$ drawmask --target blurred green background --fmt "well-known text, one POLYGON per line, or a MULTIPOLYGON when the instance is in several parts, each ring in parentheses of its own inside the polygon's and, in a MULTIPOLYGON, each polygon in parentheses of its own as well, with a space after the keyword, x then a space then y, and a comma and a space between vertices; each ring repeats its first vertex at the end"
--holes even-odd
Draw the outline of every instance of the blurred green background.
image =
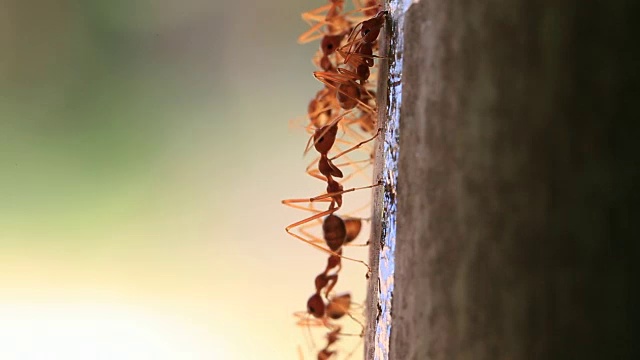
MULTIPOLYGON (((296 345, 305 341, 290 314, 304 309, 316 274, 324 268, 325 256, 285 234, 283 227, 305 215, 282 206, 280 199, 318 195, 325 186, 305 175, 302 153, 307 136, 302 128, 290 125, 290 120, 304 116, 308 102, 321 85, 313 79, 311 57, 318 44, 298 45, 295 38, 307 28, 299 13, 323 5, 320 0, 228 1, 144 1, 0 0, 0 359, 298 359, 296 345)), ((361 268, 342 277, 341 284, 352 278, 356 301, 363 301, 364 273, 361 268)))

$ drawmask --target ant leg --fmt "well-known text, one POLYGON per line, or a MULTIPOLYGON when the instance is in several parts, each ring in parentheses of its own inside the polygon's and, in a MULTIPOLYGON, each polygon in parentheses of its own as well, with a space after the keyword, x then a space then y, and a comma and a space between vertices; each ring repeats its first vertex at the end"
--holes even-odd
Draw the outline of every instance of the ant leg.
MULTIPOLYGON (((299 221, 291 224, 284 229, 289 234, 308 244, 332 255, 336 255, 334 252, 314 243, 314 242, 292 232, 291 233, 291 229, 295 228, 315 220, 332 214, 340 208, 333 208, 328 210, 317 213, 309 217, 299 221)), ((304 200, 309 201, 306 199, 291 199, 288 201, 304 200)), ((283 199, 283 204, 285 201, 283 199)))
POLYGON ((327 181, 325 176, 321 174, 317 168, 315 169, 311 169, 311 166, 316 165, 313 163, 307 167, 306 172, 309 175, 324 182, 325 181, 327 181))
POLYGON ((361 187, 353 188, 336 192, 324 194, 313 198, 307 199, 307 201, 312 202, 322 200, 340 195, 350 192, 376 187, 382 185, 382 180, 377 183, 372 185, 361 187))
POLYGON ((327 279, 327 284, 325 294, 325 298, 329 299, 329 294, 333 288, 334 288, 337 283, 338 279, 338 277, 337 273, 326 277, 328 278, 327 279))
MULTIPOLYGON (((299 199, 289 199, 281 201, 283 204, 292 208, 306 211, 317 212, 315 213, 322 211, 314 208, 316 207, 313 207, 313 203, 307 206, 299 205, 299 203, 306 202, 308 202, 307 199, 301 199, 306 201, 290 201, 293 200, 301 200, 299 199)), ((323 201, 325 202, 329 202, 332 200, 328 199, 323 201)))
POLYGON ((305 340, 309 349, 316 349, 316 344, 313 338, 311 331, 311 326, 317 327, 323 325, 322 321, 318 319, 311 318, 309 313, 306 311, 301 312, 297 312, 293 315, 299 319, 296 323, 296 326, 305 327, 307 331, 305 338, 305 340))
POLYGON ((306 155, 311 148, 311 147, 316 145, 331 129, 335 125, 346 116, 352 112, 351 110, 345 112, 341 115, 336 117, 332 122, 324 126, 325 129, 319 134, 316 136, 315 134, 310 137, 305 148, 303 155, 306 155), (315 139, 312 143, 312 141, 315 137, 315 139))
MULTIPOLYGON (((364 173, 365 168, 360 167, 359 164, 364 163, 369 163, 366 165, 370 165, 371 159, 360 160, 356 161, 353 160, 346 155, 345 158, 346 162, 334 165, 338 168, 346 166, 353 166, 356 170, 350 173, 345 177, 340 180, 341 184, 352 178, 358 174, 363 174, 363 176, 367 176, 364 173)), ((320 172, 317 168, 313 169, 312 167, 316 166, 320 158, 317 158, 306 167, 305 172, 309 175, 324 182, 327 181, 326 177, 320 173, 320 172)), ((350 145, 351 143, 343 140, 340 141, 350 145)))
POLYGON ((345 137, 346 136, 350 136, 356 139, 357 140, 363 140, 366 138, 352 128, 351 125, 360 123, 362 118, 361 117, 359 118, 350 119, 341 124, 344 132, 345 137))
MULTIPOLYGON (((314 77, 321 82, 326 86, 331 88, 351 99, 356 101, 366 111, 370 113, 375 113, 375 109, 372 108, 361 100, 341 90, 331 82, 341 83, 345 84, 344 79, 340 79, 340 77, 336 77, 334 73, 316 71, 314 73, 314 77)), ((346 78, 346 81, 351 82, 354 86, 363 87, 351 79, 346 78)))
POLYGON ((301 347, 299 344, 297 347, 298 356, 299 360, 304 360, 303 352, 301 347))
POLYGON ((325 5, 301 14, 302 19, 310 25, 313 25, 310 21, 320 22, 325 21, 326 15, 321 13, 330 10, 333 5, 334 4, 327 4, 325 5))
MULTIPOLYGON (((315 243, 325 243, 325 240, 322 239, 312 234, 305 229, 311 226, 318 226, 315 224, 308 223, 299 227, 298 230, 301 234, 311 240, 309 240, 315 243)), ((320 224, 322 224, 322 220, 318 219, 320 222, 320 224)))
POLYGON ((347 40, 347 45, 349 44, 353 44, 356 40, 358 34, 359 34, 362 27, 363 22, 359 22, 353 29, 347 40))
MULTIPOLYGON (((334 201, 331 199, 327 199, 326 197, 322 197, 324 198, 318 199, 311 198, 312 200, 309 198, 288 199, 280 201, 283 204, 294 208, 298 208, 299 205, 295 205, 295 204, 300 203, 307 203, 321 201, 326 202, 330 202, 334 201)), ((302 208, 305 209, 307 208, 302 208)))
POLYGON ((362 337, 351 351, 344 359, 344 360, 348 360, 352 358, 352 357, 356 351, 360 346, 364 338, 362 337))
POLYGON ((350 162, 336 165, 337 166, 351 165, 356 169, 344 177, 343 177, 340 182, 342 184, 354 177, 360 175, 368 181, 370 180, 370 176, 369 176, 364 172, 371 163, 371 159, 368 159, 356 161, 351 160, 348 156, 344 157, 350 162), (368 163, 363 167, 359 166, 360 163, 368 163))
POLYGON ((330 214, 338 210, 338 208, 334 208, 312 216, 308 218, 292 224, 286 227, 285 230, 288 234, 308 244, 313 247, 331 255, 338 256, 343 259, 349 260, 355 262, 360 263, 367 268, 367 272, 366 277, 369 278, 371 274, 371 269, 369 265, 364 261, 342 255, 332 251, 309 240, 291 231, 291 229, 306 223, 330 214))
POLYGON ((364 330, 365 328, 361 321, 360 321, 353 316, 350 312, 347 312, 347 315, 353 320, 360 325, 361 329, 361 332, 359 336, 364 336, 364 330))
POLYGON ((306 312, 300 312, 300 314, 308 315, 306 316, 308 317, 304 318, 303 318, 296 322, 297 327, 298 326, 321 326, 324 324, 318 319, 312 318, 308 318, 309 314, 305 311, 306 312))
POLYGON ((321 39, 324 35, 324 33, 322 33, 321 28, 326 24, 323 22, 319 22, 315 24, 310 28, 310 29, 306 31, 298 37, 298 43, 303 44, 304 44, 317 40, 321 39))
POLYGON ((331 161, 336 159, 346 154, 359 148, 363 145, 373 140, 377 137, 378 137, 382 129, 378 129, 378 130, 374 136, 366 140, 361 142, 354 146, 349 149, 348 149, 329 159, 331 161))

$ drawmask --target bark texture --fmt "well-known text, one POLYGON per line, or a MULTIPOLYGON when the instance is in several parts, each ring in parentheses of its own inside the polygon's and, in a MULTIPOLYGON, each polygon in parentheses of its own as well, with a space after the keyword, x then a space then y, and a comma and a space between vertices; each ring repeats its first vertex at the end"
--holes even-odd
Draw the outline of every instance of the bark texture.
POLYGON ((390 354, 392 360, 417 359, 615 359, 640 358, 632 337, 637 328, 637 311, 631 306, 638 303, 633 273, 638 252, 638 156, 640 152, 638 72, 638 1, 551 1, 515 0, 465 1, 423 0, 411 6, 405 21, 405 44, 400 136, 400 165, 398 183, 398 229, 390 354))

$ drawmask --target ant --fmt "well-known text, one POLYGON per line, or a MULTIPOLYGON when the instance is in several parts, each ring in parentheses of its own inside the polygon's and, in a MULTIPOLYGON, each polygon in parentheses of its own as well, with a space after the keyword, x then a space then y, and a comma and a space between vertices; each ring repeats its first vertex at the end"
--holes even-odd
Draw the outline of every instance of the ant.
POLYGON ((307 302, 307 312, 298 312, 293 314, 300 319, 295 323, 299 326, 304 326, 309 327, 314 326, 323 326, 329 329, 329 333, 326 335, 327 341, 327 345, 317 353, 318 359, 328 359, 337 352, 329 350, 329 347, 339 340, 339 336, 358 336, 362 338, 364 334, 364 325, 349 312, 353 305, 350 293, 345 293, 333 297, 326 302, 317 294, 312 295, 307 302), (342 319, 346 315, 360 326, 361 330, 359 334, 342 333, 342 327, 332 321, 342 319))
POLYGON ((341 48, 341 43, 347 33, 346 31, 336 35, 324 35, 321 42, 319 55, 317 55, 314 61, 318 67, 326 71, 334 71, 336 67, 330 58, 331 55, 335 54, 337 50, 341 48))
MULTIPOLYGON (((327 264, 324 271, 316 277, 315 281, 316 293, 320 293, 325 288, 325 295, 328 299, 328 295, 336 284, 338 279, 338 274, 342 267, 341 263, 342 253, 342 247, 350 244, 360 233, 362 226, 362 219, 353 218, 343 219, 335 215, 329 215, 324 220, 322 226, 324 242, 336 255, 330 255, 327 261, 327 264), (333 274, 329 274, 330 270, 338 268, 333 274)), ((311 236, 302 230, 302 233, 308 236, 311 236)))
POLYGON ((361 10, 365 16, 370 17, 376 15, 380 10, 382 6, 378 3, 378 0, 363 0, 365 1, 360 0, 359 5, 362 10, 361 10))
POLYGON ((378 12, 374 17, 357 24, 353 29, 347 41, 347 43, 350 47, 357 44, 366 43, 373 44, 377 39, 388 14, 387 10, 378 12))
MULTIPOLYGON (((343 182, 365 170, 357 164, 361 162, 371 163, 371 156, 367 159, 354 162, 348 157, 346 155, 372 141, 381 133, 379 129, 373 136, 356 144, 345 150, 343 150, 335 156, 329 157, 328 152, 321 152, 319 158, 317 158, 307 166, 306 171, 309 175, 323 181, 330 181, 329 177, 343 178, 343 182), (339 166, 343 166, 348 165, 354 166, 356 170, 352 172, 346 177, 345 177, 339 166), (342 163, 337 166, 333 161, 344 156, 347 160, 347 163, 342 163), (311 167, 318 162, 317 170, 312 170, 311 167)), ((322 134, 324 129, 329 136, 335 136, 334 131, 337 131, 337 127, 327 129, 321 128, 316 131, 316 136, 318 133, 322 134)))
POLYGON ((354 69, 356 74, 361 80, 365 80, 369 78, 370 72, 369 68, 374 66, 374 58, 379 57, 373 55, 374 48, 381 29, 384 24, 384 20, 388 12, 386 11, 381 11, 374 17, 364 21, 356 25, 353 29, 346 44, 336 50, 344 59, 344 64, 350 65, 354 69))
MULTIPOLYGON (((307 301, 307 309, 306 313, 296 313, 295 316, 301 318, 297 323, 298 327, 307 325, 314 326, 324 326, 334 331, 337 326, 329 320, 336 320, 340 319, 346 315, 359 324, 361 328, 361 337, 364 332, 364 325, 349 312, 352 305, 350 293, 346 293, 332 297, 326 303, 318 293, 314 293, 307 301), (308 314, 312 316, 312 320, 307 318, 308 314)), ((350 334, 341 334, 345 336, 350 334)))
POLYGON ((341 15, 344 5, 344 0, 330 0, 330 3, 310 11, 306 12, 301 15, 304 21, 312 27, 298 37, 298 42, 303 44, 320 38, 325 35, 321 30, 324 25, 328 26, 326 31, 330 34, 340 33, 346 29, 350 28, 350 24, 344 15, 341 15), (326 11, 326 14, 321 14, 326 11))
MULTIPOLYGON (((283 200, 282 203, 298 209, 311 210, 298 205, 298 203, 320 201, 332 201, 328 210, 318 212, 311 216, 297 222, 288 225, 285 229, 288 234, 330 255, 335 256, 359 263, 363 264, 367 269, 366 277, 369 278, 371 270, 368 264, 364 261, 345 256, 332 249, 332 247, 338 250, 341 246, 327 244, 328 249, 318 244, 317 241, 310 240, 292 231, 295 228, 303 225, 320 218, 331 215, 337 211, 342 206, 342 194, 349 192, 370 188, 382 185, 382 182, 372 185, 333 192, 327 191, 329 193, 308 199, 293 199, 283 200)), ((337 189, 343 189, 340 184, 331 179, 329 184, 328 191, 333 186, 337 189)), ((356 225, 350 224, 352 230, 356 225)), ((313 209, 312 211, 318 211, 313 209)))
POLYGON ((368 92, 363 85, 355 82, 359 80, 363 83, 366 79, 362 78, 364 74, 359 74, 350 70, 338 67, 337 72, 325 71, 315 71, 313 74, 316 79, 323 83, 327 87, 334 89, 337 93, 336 97, 342 109, 349 110, 357 106, 366 112, 375 113, 375 108, 362 101, 362 96, 368 92))
POLYGON ((329 0, 329 3, 308 12, 302 13, 301 18, 312 27, 298 37, 298 42, 302 44, 317 40, 326 34, 333 35, 343 32, 351 27, 350 15, 360 11, 367 16, 372 16, 379 8, 377 1, 368 0, 365 4, 358 9, 342 14, 344 6, 344 0, 329 0), (322 31, 322 27, 326 25, 326 33, 322 31))
MULTIPOLYGON (((341 191, 342 186, 332 179, 334 177, 339 178, 343 178, 343 172, 332 162, 335 160, 361 147, 376 138, 380 132, 380 128, 374 136, 359 143, 341 152, 337 155, 330 158, 328 153, 335 143, 338 131, 338 123, 350 112, 347 112, 333 120, 330 124, 321 127, 315 130, 314 134, 310 138, 307 144, 304 154, 308 152, 311 147, 311 142, 313 139, 313 147, 321 154, 318 160, 318 172, 310 171, 310 167, 315 163, 315 159, 307 168, 307 173, 312 176, 324 181, 326 180, 328 184, 328 192, 337 192, 341 191)), ((341 204, 341 198, 336 201, 341 204)))

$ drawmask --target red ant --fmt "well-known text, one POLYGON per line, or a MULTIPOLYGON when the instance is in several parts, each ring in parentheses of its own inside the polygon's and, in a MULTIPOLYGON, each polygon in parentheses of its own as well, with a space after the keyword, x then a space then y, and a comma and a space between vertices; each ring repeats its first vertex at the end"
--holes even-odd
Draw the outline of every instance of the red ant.
POLYGON ((333 330, 336 326, 329 321, 340 319, 346 315, 360 325, 361 329, 361 336, 363 335, 364 327, 362 323, 354 317, 349 311, 352 304, 350 292, 337 296, 333 297, 325 303, 322 297, 318 293, 314 293, 307 301, 307 309, 306 313, 296 313, 295 315, 302 319, 298 321, 297 325, 302 326, 308 325, 313 326, 321 325, 333 330), (314 319, 309 319, 305 317, 310 314, 314 319))
POLYGON ((330 0, 330 3, 310 11, 302 14, 303 20, 309 24, 311 28, 298 37, 298 43, 306 43, 318 39, 325 35, 321 30, 324 25, 327 25, 327 34, 334 34, 342 32, 350 27, 349 22, 344 15, 341 15, 344 5, 344 0, 330 0), (326 11, 326 14, 321 14, 326 11))
MULTIPOLYGON (((381 185, 381 181, 373 185, 332 192, 309 199, 293 199, 283 200, 282 203, 295 208, 314 211, 318 210, 307 208, 297 205, 298 203, 320 201, 332 201, 328 210, 319 212, 309 217, 289 225, 285 229, 288 234, 328 254, 363 264, 367 269, 367 278, 370 276, 371 270, 368 264, 364 261, 345 256, 331 248, 337 246, 327 244, 328 249, 318 244, 317 241, 310 240, 292 231, 295 228, 320 218, 331 215, 337 211, 342 205, 342 194, 358 190, 370 188, 381 185)), ((331 179, 329 183, 329 187, 334 186, 338 189, 343 189, 340 184, 331 179)), ((353 227, 352 223, 350 226, 353 227)))
POLYGON ((300 319, 296 322, 298 326, 323 326, 331 330, 327 335, 327 344, 318 354, 318 359, 327 359, 335 353, 335 351, 330 351, 329 347, 339 339, 339 336, 357 336, 362 337, 364 334, 364 325, 351 314, 350 310, 354 304, 351 301, 351 296, 348 292, 343 294, 333 297, 325 303, 321 296, 317 294, 312 295, 307 302, 307 311, 293 314, 300 319), (354 334, 342 333, 342 327, 331 320, 339 320, 346 315, 359 325, 361 329, 360 334, 354 334), (307 318, 310 314, 313 318, 307 318))
POLYGON ((355 5, 358 6, 363 10, 361 10, 365 16, 370 17, 375 15, 380 11, 381 7, 381 6, 378 2, 378 0, 363 0, 365 1, 360 0, 359 4, 355 5))
POLYGON ((363 74, 358 74, 348 69, 338 68, 337 72, 323 71, 315 71, 313 74, 316 79, 320 81, 328 87, 334 89, 337 93, 336 97, 342 109, 349 110, 354 108, 357 106, 366 112, 375 113, 375 109, 361 100, 362 96, 368 92, 363 86, 362 84, 359 84, 355 81, 359 80, 364 83, 363 74))
MULTIPOLYGON (((339 273, 341 269, 342 247, 350 244, 359 234, 362 227, 362 219, 350 218, 344 220, 337 216, 333 215, 329 215, 324 220, 322 226, 324 242, 336 255, 330 255, 328 259, 327 264, 324 271, 316 277, 315 281, 316 293, 320 293, 325 288, 325 296, 327 297, 337 282, 339 273), (333 274, 329 274, 329 271, 338 268, 333 274)), ((308 236, 311 236, 302 230, 301 232, 308 236)))
POLYGON ((356 69, 356 74, 361 78, 368 79, 370 71, 367 69, 374 65, 374 58, 379 57, 373 55, 374 46, 384 22, 385 17, 389 13, 386 11, 381 11, 374 17, 364 21, 356 25, 353 29, 346 44, 336 50, 344 59, 344 63, 349 65, 356 69))
MULTIPOLYGON (((318 169, 322 175, 326 176, 327 186, 327 193, 322 195, 307 199, 293 199, 283 200, 282 203, 296 208, 305 209, 297 204, 302 203, 310 203, 317 201, 330 202, 329 209, 315 214, 307 218, 289 225, 285 229, 289 234, 313 246, 333 255, 338 255, 330 244, 328 249, 324 248, 305 238, 292 232, 291 229, 320 218, 331 215, 342 206, 342 195, 347 192, 379 186, 381 182, 373 185, 345 190, 342 185, 333 179, 333 176, 341 177, 342 173, 331 161, 361 146, 375 137, 361 143, 329 159, 327 154, 335 142, 335 137, 337 133, 337 124, 347 113, 335 119, 332 123, 321 128, 316 131, 313 137, 314 140, 313 145, 321 155, 318 169)), ((362 261, 351 259, 366 265, 368 270, 367 275, 370 271, 369 266, 362 261)))
POLYGON ((351 46, 362 43, 368 43, 370 44, 376 41, 378 37, 385 20, 385 19, 388 14, 388 10, 378 12, 375 16, 356 25, 353 29, 348 39, 347 44, 351 46))

